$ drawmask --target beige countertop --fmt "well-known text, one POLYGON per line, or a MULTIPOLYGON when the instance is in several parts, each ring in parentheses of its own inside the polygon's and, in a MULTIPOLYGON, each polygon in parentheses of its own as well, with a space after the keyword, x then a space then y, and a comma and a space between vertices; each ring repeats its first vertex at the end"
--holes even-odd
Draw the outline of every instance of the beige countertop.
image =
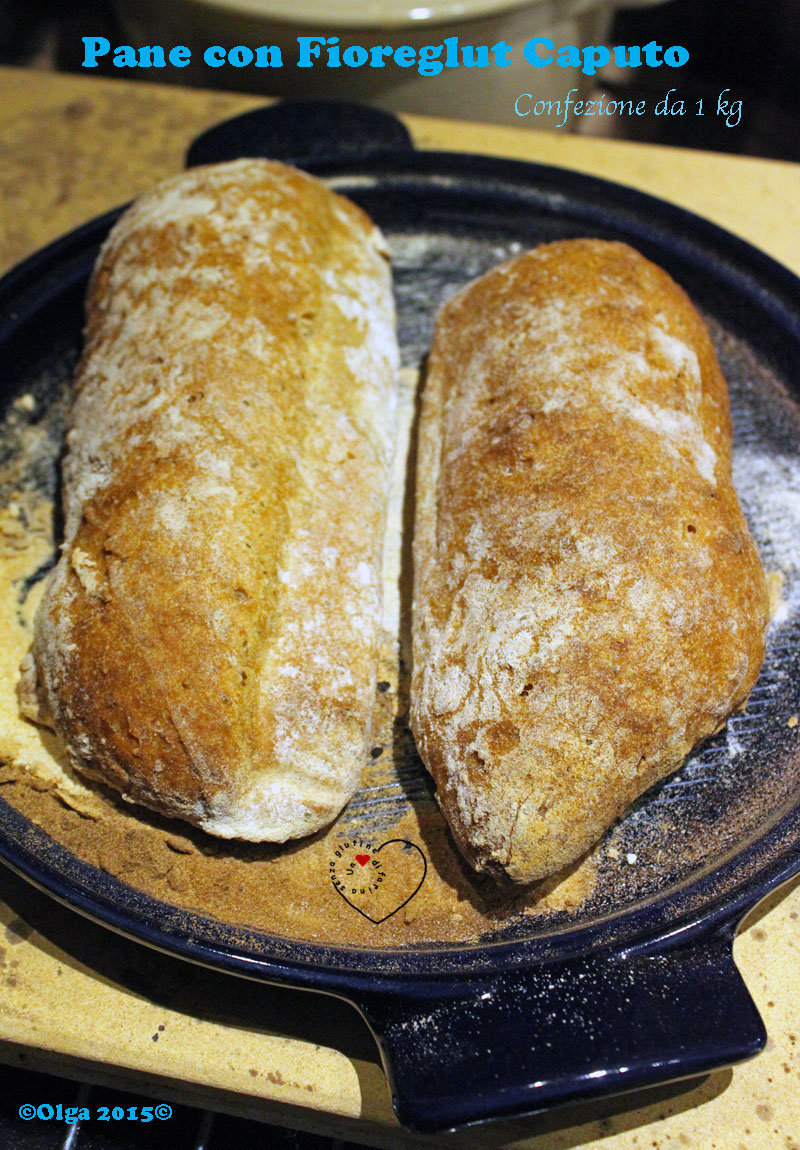
MULTIPOLYGON (((396 1125, 374 1042, 354 1009, 337 1000, 247 983, 166 958, 77 918, 2 869, 0 879, 0 1059, 380 1146, 528 1147, 537 1150, 603 1146, 607 1150, 682 1147, 730 1149, 770 1147, 800 1150, 800 1020, 795 999, 800 973, 800 890, 796 884, 773 895, 747 918, 735 944, 735 957, 770 1032, 766 1051, 753 1061, 696 1082, 431 1139, 408 1135, 396 1125)), ((0 69, 0 271, 45 243, 181 168, 187 145, 203 128, 262 102, 250 97, 0 69)), ((552 163, 623 182, 681 204, 734 231, 800 273, 800 166, 774 162, 414 117, 407 118, 417 147, 473 151, 552 163)))

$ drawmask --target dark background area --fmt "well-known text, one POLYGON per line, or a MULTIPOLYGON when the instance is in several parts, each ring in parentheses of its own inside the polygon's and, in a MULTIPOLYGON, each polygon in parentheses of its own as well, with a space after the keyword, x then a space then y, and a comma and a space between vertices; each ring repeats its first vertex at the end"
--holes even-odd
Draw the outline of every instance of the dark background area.
MULTIPOLYGON (((688 47, 691 59, 679 72, 680 94, 689 102, 704 98, 713 113, 719 93, 729 87, 728 98, 743 100, 742 122, 733 130, 713 114, 702 117, 625 117, 626 138, 638 140, 800 161, 800 0, 672 0, 662 6, 618 14, 612 29, 612 43, 641 44, 653 39, 666 46, 677 43, 688 47)), ((664 81, 651 69, 639 69, 632 84, 621 86, 626 97, 663 95, 664 81)), ((606 86, 617 90, 617 84, 607 80, 606 86)))
MULTIPOLYGON (((592 131, 634 140, 800 161, 800 0, 670 0, 662 5, 617 13, 608 39, 611 44, 642 45, 654 39, 664 47, 679 43, 690 50, 690 61, 675 74, 675 83, 688 104, 704 98, 712 114, 698 116, 603 116, 592 124, 592 131), (742 122, 734 128, 726 127, 723 119, 713 114, 719 92, 729 87, 728 98, 743 100, 742 122)), ((66 5, 62 0, 0 0, 0 64, 81 72, 82 37, 89 28, 95 35, 105 35, 114 43, 127 43, 108 0, 80 0, 66 5)), ((664 93, 663 70, 610 68, 598 75, 599 87, 613 97, 647 99, 650 110, 664 93)), ((164 80, 163 74, 126 73, 125 79, 164 80)), ((95 73, 120 75, 106 60, 95 73)))

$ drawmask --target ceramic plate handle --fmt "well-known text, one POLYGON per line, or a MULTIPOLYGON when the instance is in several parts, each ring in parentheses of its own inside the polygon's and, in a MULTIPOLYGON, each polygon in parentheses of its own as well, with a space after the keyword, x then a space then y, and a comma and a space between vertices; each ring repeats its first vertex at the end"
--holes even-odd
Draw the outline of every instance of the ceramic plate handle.
POLYGON ((380 1046, 399 1121, 421 1133, 446 1129, 489 1118, 507 1117, 708 1072, 754 1056, 767 1041, 764 1025, 732 959, 733 928, 725 928, 685 945, 636 955, 602 952, 447 985, 435 982, 417 983, 409 995, 376 992, 356 999, 380 1046))
POLYGON ((249 157, 265 157, 309 168, 327 160, 346 161, 362 161, 382 155, 401 154, 414 148, 405 125, 389 113, 360 104, 319 101, 286 101, 254 110, 214 126, 195 140, 188 151, 186 161, 188 167, 249 157))

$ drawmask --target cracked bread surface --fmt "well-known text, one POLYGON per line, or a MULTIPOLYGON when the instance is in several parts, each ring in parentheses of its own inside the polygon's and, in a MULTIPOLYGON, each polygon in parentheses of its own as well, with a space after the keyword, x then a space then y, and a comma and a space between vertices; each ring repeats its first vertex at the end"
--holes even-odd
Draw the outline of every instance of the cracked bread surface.
POLYGON ((103 247, 90 286, 85 349, 78 370, 63 476, 65 540, 36 617, 33 648, 23 668, 22 704, 28 714, 56 727, 76 768, 120 791, 124 798, 190 821, 219 836, 278 842, 313 832, 332 820, 355 791, 365 761, 376 676, 380 615, 382 533, 392 452, 397 353, 389 267, 382 236, 361 210, 302 172, 267 160, 245 160, 189 170, 141 196, 116 224, 103 247))
POLYGON ((490 271, 447 303, 439 315, 424 388, 420 421, 414 554, 412 729, 457 844, 472 865, 530 883, 577 860, 641 792, 679 766, 694 745, 723 726, 730 713, 744 704, 762 665, 769 608, 764 573, 731 481, 731 427, 727 390, 704 322, 682 289, 664 272, 625 244, 588 239, 548 243, 490 271))

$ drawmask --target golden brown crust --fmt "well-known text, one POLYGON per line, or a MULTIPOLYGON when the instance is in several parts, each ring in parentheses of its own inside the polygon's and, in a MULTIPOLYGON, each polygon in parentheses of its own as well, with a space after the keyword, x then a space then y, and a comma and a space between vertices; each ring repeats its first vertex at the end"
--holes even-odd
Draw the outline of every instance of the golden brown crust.
POLYGON ((299 171, 265 161, 243 161, 187 172, 143 196, 116 225, 101 254, 90 291, 86 347, 79 371, 64 474, 65 546, 37 616, 34 649, 38 692, 78 769, 116 787, 127 797, 223 836, 279 841, 314 831, 334 818, 357 785, 369 735, 380 617, 380 552, 391 443, 396 354, 389 272, 378 233, 361 210, 299 171))
POLYGON ((731 422, 726 389, 704 322, 671 277, 624 244, 578 240, 549 244, 491 271, 451 300, 439 317, 424 393, 420 432, 415 539, 414 664, 411 719, 421 756, 437 781, 439 799, 458 843, 471 862, 525 883, 553 872, 584 852, 636 796, 679 765, 693 745, 719 728, 753 688, 763 657, 769 602, 763 571, 731 483, 731 422))

